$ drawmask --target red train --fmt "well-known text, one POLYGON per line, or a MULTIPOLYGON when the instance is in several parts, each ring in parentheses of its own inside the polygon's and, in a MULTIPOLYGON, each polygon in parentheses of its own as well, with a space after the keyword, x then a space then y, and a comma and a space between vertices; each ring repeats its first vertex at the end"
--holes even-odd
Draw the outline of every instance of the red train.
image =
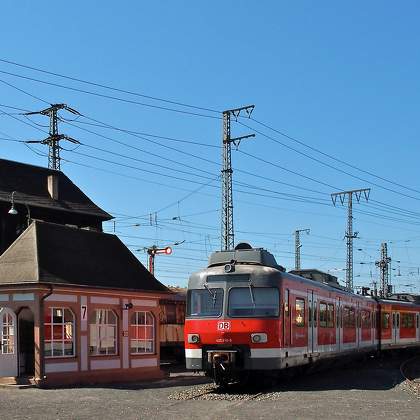
POLYGON ((253 371, 274 371, 296 366, 307 365, 330 358, 337 358, 358 353, 420 345, 420 300, 412 302, 394 299, 383 299, 351 293, 339 285, 335 277, 315 270, 286 273, 283 267, 278 265, 273 255, 263 249, 254 249, 247 244, 240 244, 232 251, 221 251, 212 254, 207 268, 193 274, 189 281, 187 299, 187 311, 185 325, 185 352, 187 369, 205 371, 218 385, 236 381, 253 371))

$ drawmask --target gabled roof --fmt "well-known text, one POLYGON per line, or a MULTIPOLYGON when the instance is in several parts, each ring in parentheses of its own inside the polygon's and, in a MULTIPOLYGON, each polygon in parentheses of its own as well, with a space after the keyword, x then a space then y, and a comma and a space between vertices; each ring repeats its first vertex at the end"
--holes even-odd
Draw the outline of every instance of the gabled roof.
POLYGON ((5 202, 10 203, 12 191, 16 191, 15 200, 18 203, 24 203, 29 206, 76 213, 97 217, 103 220, 111 220, 112 216, 100 208, 89 199, 63 172, 18 162, 2 159, 0 159, 0 202, 5 202), (52 199, 47 188, 49 175, 56 175, 58 179, 58 200, 52 199))
POLYGON ((9 284, 47 283, 61 285, 72 285, 116 289, 162 292, 170 291, 153 276, 115 235, 64 226, 56 224, 34 221, 25 231, 0 257, 0 285, 9 284))

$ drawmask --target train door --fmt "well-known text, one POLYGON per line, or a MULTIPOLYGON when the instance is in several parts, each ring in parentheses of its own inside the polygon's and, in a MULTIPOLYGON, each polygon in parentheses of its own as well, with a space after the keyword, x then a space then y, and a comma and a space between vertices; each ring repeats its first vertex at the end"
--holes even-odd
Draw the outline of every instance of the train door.
POLYGON ((343 339, 342 334, 342 321, 341 317, 342 311, 342 304, 340 296, 336 302, 336 308, 337 306, 336 313, 336 346, 338 351, 341 351, 343 339))
POLYGON ((308 312, 308 353, 314 353, 316 346, 316 335, 315 330, 316 322, 315 318, 316 316, 314 294, 313 290, 307 290, 308 312))
POLYGON ((357 302, 356 309, 356 348, 358 348, 360 347, 361 339, 361 313, 360 306, 359 302, 357 302))
POLYGON ((416 316, 416 329, 417 333, 416 338, 417 336, 417 341, 420 341, 420 313, 417 313, 416 316))
POLYGON ((18 376, 17 350, 16 321, 16 316, 14 312, 7 308, 0 308, 0 377, 18 376))
POLYGON ((290 347, 291 339, 291 313, 290 302, 289 289, 285 289, 284 291, 283 306, 283 346, 286 347, 290 347))
POLYGON ((392 315, 392 342, 393 344, 397 344, 399 342, 400 318, 400 313, 398 312, 393 312, 392 315))

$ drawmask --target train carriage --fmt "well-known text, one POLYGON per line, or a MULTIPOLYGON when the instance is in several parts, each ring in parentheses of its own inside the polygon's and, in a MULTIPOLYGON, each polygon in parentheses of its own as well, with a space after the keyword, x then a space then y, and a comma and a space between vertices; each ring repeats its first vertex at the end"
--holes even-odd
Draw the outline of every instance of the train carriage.
POLYGON ((374 297, 354 294, 339 285, 335 277, 316 270, 304 270, 287 273, 276 261, 272 254, 263 249, 255 249, 246 244, 239 244, 235 250, 212 253, 207 268, 192 275, 189 281, 187 299, 187 313, 185 325, 185 351, 187 368, 204 371, 218 383, 225 383, 237 380, 251 371, 270 371, 310 364, 326 359, 390 348, 414 345, 420 345, 419 328, 420 305, 396 300, 380 300, 374 297))

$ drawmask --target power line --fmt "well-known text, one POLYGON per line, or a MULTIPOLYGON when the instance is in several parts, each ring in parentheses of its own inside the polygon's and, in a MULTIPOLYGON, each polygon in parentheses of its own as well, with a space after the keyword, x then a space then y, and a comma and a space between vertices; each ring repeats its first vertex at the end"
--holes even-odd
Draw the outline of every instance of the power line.
MULTIPOLYGON (((200 146, 219 149, 222 148, 218 145, 215 145, 207 143, 199 142, 190 140, 182 139, 154 134, 132 130, 127 129, 126 132, 131 132, 129 133, 160 139, 172 141, 182 143, 200 146)), ((109 129, 111 127, 101 124, 96 124, 85 121, 80 120, 77 124, 83 124, 96 127, 109 129)), ((75 124, 71 124, 79 129, 83 129, 79 125, 75 124)), ((65 123, 68 123, 70 121, 64 118, 61 120, 65 123)))
POLYGON ((46 103, 46 104, 50 105, 50 103, 39 97, 28 92, 17 87, 2 79, 0 79, 0 82, 21 92, 39 101, 46 103))
POLYGON ((377 187, 396 194, 419 201, 420 201, 420 198, 409 195, 395 190, 381 185, 352 174, 323 161, 284 143, 252 127, 245 124, 238 120, 237 123, 273 141, 301 155, 322 165, 339 172, 361 181, 366 182, 377 187))
POLYGON ((26 65, 8 60, 4 59, 0 59, 1 62, 28 69, 62 78, 106 89, 122 93, 124 93, 153 100, 181 106, 193 109, 196 109, 215 113, 220 114, 220 111, 214 109, 188 104, 181 102, 166 99, 153 96, 147 95, 137 92, 116 88, 112 86, 98 83, 77 78, 49 71, 31 66, 26 65))
POLYGON ((264 127, 285 137, 299 144, 338 162, 371 176, 384 181, 408 190, 415 192, 420 193, 420 191, 406 186, 393 181, 370 172, 342 160, 320 150, 314 147, 309 145, 301 140, 300 140, 270 126, 253 118, 251 118, 254 122, 264 127))
POLYGON ((144 103, 137 101, 122 98, 110 95, 103 94, 96 92, 89 91, 82 89, 68 86, 57 83, 51 82, 17 74, 10 72, 9 72, 0 69, 0 73, 19 78, 36 82, 43 84, 61 88, 89 95, 117 101, 119 102, 142 106, 160 110, 169 111, 186 115, 203 117, 207 118, 220 120, 220 117, 209 115, 188 111, 156 105, 144 103))

